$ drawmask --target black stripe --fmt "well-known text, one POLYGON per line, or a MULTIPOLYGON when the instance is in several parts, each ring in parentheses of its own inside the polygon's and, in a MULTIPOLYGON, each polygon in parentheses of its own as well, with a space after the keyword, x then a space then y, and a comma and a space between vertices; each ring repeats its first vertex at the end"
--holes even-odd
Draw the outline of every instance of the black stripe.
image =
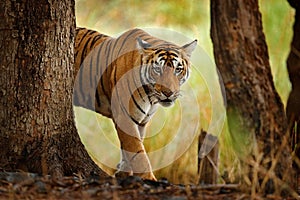
POLYGON ((133 121, 136 125, 141 126, 141 125, 137 120, 133 118, 134 117, 130 115, 124 107, 122 103, 121 103, 119 98, 118 98, 120 105, 121 109, 123 112, 124 113, 133 121))
MULTIPOLYGON (((117 80, 117 67, 116 65, 112 65, 112 63, 116 62, 116 61, 118 58, 118 53, 115 58, 114 60, 113 54, 115 53, 113 53, 116 48, 116 46, 121 37, 119 37, 113 42, 115 42, 113 47, 111 51, 112 51, 110 56, 111 66, 116 69, 114 69, 114 75, 113 73, 114 80, 113 84, 115 85, 117 81, 116 78, 117 80)), ((121 48, 122 47, 119 47, 119 53, 121 48)))
POLYGON ((78 83, 79 91, 77 91, 81 96, 80 95, 81 99, 83 95, 84 97, 84 92, 82 87, 83 85, 82 86, 83 80, 83 72, 84 64, 82 64, 82 66, 79 70, 79 78, 78 83))
MULTIPOLYGON (((80 94, 84 95, 83 84, 84 78, 86 78, 90 80, 90 84, 91 86, 93 85, 92 80, 92 70, 93 66, 92 61, 92 57, 90 57, 89 65, 90 63, 89 69, 90 70, 89 75, 91 77, 84 77, 84 70, 88 70, 88 69, 89 68, 85 67, 84 60, 86 58, 85 55, 88 49, 88 46, 89 42, 94 38, 90 37, 85 41, 83 48, 80 48, 81 45, 77 48, 81 49, 82 53, 81 58, 81 65, 79 72, 79 82, 80 94)), ((83 43, 83 39, 84 39, 90 35, 96 33, 96 31, 88 30, 82 37, 81 43, 82 41, 83 43)))
MULTIPOLYGON (((87 30, 85 34, 81 36, 81 40, 80 41, 78 44, 80 46, 83 40, 85 39, 86 35, 88 35, 89 31, 87 30)), ((79 30, 77 34, 78 35, 79 34, 79 30)), ((82 29, 81 28, 81 30, 82 30, 82 29)), ((76 35, 76 37, 77 37, 77 36, 76 35)))
POLYGON ((168 55, 171 56, 178 57, 178 55, 177 54, 172 52, 168 52, 168 55))
MULTIPOLYGON (((104 43, 103 41, 101 44, 96 47, 97 50, 95 67, 96 67, 95 84, 98 86, 100 83, 102 88, 101 80, 103 75, 102 72, 103 68, 103 64, 101 64, 101 59, 102 59, 104 58, 101 58, 101 54, 103 49, 104 43)), ((103 93, 107 96, 105 93, 105 92, 103 93)), ((104 92, 104 89, 103 90, 104 92)))
POLYGON ((146 114, 146 113, 140 106, 134 97, 133 93, 130 88, 130 84, 129 81, 131 80, 127 80, 127 84, 128 88, 130 94, 132 94, 131 97, 132 98, 135 105, 138 109, 138 110, 144 114, 145 116, 146 114))
POLYGON ((104 58, 99 57, 101 56, 101 53, 103 49, 103 47, 105 43, 103 42, 98 46, 96 47, 97 51, 96 62, 96 68, 97 72, 96 70, 97 75, 100 75, 99 80, 95 80, 98 82, 99 82, 101 77, 102 77, 103 73, 102 75, 102 70, 103 64, 102 66, 100 61, 104 58))
POLYGON ((82 64, 84 60, 87 55, 86 55, 88 50, 91 48, 87 45, 89 45, 89 41, 93 38, 88 38, 87 41, 86 40, 82 49, 81 62, 82 64))
POLYGON ((76 35, 79 31, 86 29, 86 28, 81 27, 77 27, 75 31, 76 31, 76 35))
POLYGON ((93 41, 95 36, 93 35, 97 34, 95 35, 101 34, 93 30, 88 30, 87 34, 84 35, 84 37, 87 37, 87 41, 85 41, 85 46, 83 49, 86 50, 86 48, 84 48, 88 45, 89 45, 89 49, 90 49, 94 46, 91 46, 91 41, 93 41))
POLYGON ((141 125, 137 120, 132 117, 134 116, 131 116, 123 105, 121 101, 120 100, 119 94, 118 92, 118 88, 116 88, 116 96, 118 100, 118 102, 123 113, 131 119, 136 125, 141 126, 141 125))
POLYGON ((78 44, 76 49, 75 50, 75 58, 77 58, 78 53, 81 52, 80 64, 82 64, 85 57, 85 52, 84 54, 85 48, 86 47, 81 48, 82 44, 82 42, 84 42, 86 35, 90 32, 88 31, 83 35, 82 36, 80 42, 78 44))
POLYGON ((128 116, 130 116, 130 118, 136 125, 141 126, 142 126, 140 123, 127 113, 128 116))
POLYGON ((136 81, 136 77, 134 75, 133 78, 133 82, 137 89, 137 91, 141 99, 145 102, 146 102, 140 90, 141 89, 143 89, 141 87, 137 85, 136 81))
POLYGON ((131 158, 130 162, 131 161, 140 153, 144 152, 144 150, 139 150, 139 151, 135 153, 135 155, 131 158))
MULTIPOLYGON (((144 98, 140 90, 141 89, 143 89, 139 86, 138 86, 135 74, 133 76, 133 82, 137 89, 137 91, 141 99, 145 102, 146 102, 144 99, 144 98)), ((136 58, 135 60, 135 55, 137 54, 133 53, 132 52, 132 56, 131 58, 132 62, 135 62, 136 58)), ((138 66, 134 66, 132 67, 137 67, 141 68, 142 67, 141 64, 138 66)), ((142 57, 138 54, 138 55, 140 58, 142 57)))
POLYGON ((90 81, 90 87, 93 88, 94 86, 93 80, 95 80, 91 77, 93 77, 93 66, 94 68, 93 64, 92 60, 93 61, 92 57, 94 56, 92 55, 88 58, 90 59, 89 64, 89 68, 90 72, 89 70, 89 76, 88 80, 90 81))
MULTIPOLYGON (((119 37, 114 40, 114 45, 111 49, 110 56, 111 61, 113 61, 114 55, 115 50, 117 45, 121 38, 122 37, 119 37)), ((119 51, 121 48, 122 47, 119 47, 119 51)), ((118 58, 117 56, 116 59, 118 58)))
POLYGON ((97 87, 95 97, 96 99, 96 103, 98 104, 96 104, 99 108, 101 105, 101 104, 99 92, 98 90, 100 89, 97 87))
MULTIPOLYGON (((101 85, 101 87, 105 96, 109 99, 107 93, 105 89, 104 83, 104 79, 103 74, 100 79, 101 85)), ((105 72, 104 71, 104 73, 105 73, 105 72)))
MULTIPOLYGON (((108 96, 108 94, 105 87, 104 81, 105 73, 107 73, 108 69, 108 63, 109 57, 108 59, 109 52, 111 48, 112 40, 109 40, 107 45, 105 46, 103 47, 105 47, 105 51, 104 54, 105 58, 104 58, 106 62, 105 61, 105 66, 102 67, 101 70, 105 70, 101 72, 101 79, 100 77, 101 85, 102 89, 105 96, 109 99, 108 96)), ((112 64, 111 62, 110 65, 112 64)))
MULTIPOLYGON (((104 58, 101 58, 101 54, 103 49, 104 43, 105 45, 104 41, 97 46, 96 45, 93 55, 93 67, 95 70, 94 81, 94 85, 98 86, 100 84, 102 76, 103 76, 103 63, 99 60, 104 58)), ((106 97, 108 97, 107 96, 103 87, 103 91, 106 97)), ((101 87, 105 86, 101 84, 101 87)))
POLYGON ((148 96, 149 90, 147 85, 146 87, 146 84, 143 79, 142 76, 142 67, 143 67, 141 64, 140 71, 140 78, 142 85, 147 97, 149 102, 150 102, 150 97, 148 96))
MULTIPOLYGON (((161 52, 163 53, 158 53, 158 57, 162 57, 167 56, 167 53, 165 52, 161 52)), ((161 58, 164 60, 166 60, 166 58, 161 58)))
POLYGON ((104 35, 99 34, 99 35, 94 36, 92 42, 91 43, 92 48, 93 47, 97 41, 101 40, 101 39, 104 35))
POLYGON ((150 81, 149 78, 147 76, 148 73, 150 77, 151 74, 150 73, 149 66, 146 66, 146 68, 144 76, 145 77, 147 82, 150 83, 151 83, 151 79, 150 81))
POLYGON ((135 117, 131 116, 123 105, 121 101, 120 102, 119 92, 118 94, 118 90, 116 87, 116 95, 118 99, 122 112, 128 116, 136 125, 140 126, 141 124, 135 119, 133 118, 135 117))
MULTIPOLYGON (((163 51, 166 51, 163 49, 159 49, 155 51, 155 54, 159 54, 163 51)), ((165 53, 166 52, 164 52, 164 53, 165 53)))

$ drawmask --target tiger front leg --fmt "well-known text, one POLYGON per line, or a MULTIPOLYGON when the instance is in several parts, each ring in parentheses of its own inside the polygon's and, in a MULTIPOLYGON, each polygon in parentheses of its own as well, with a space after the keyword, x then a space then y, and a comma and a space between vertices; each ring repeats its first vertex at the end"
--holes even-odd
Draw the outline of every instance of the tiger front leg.
POLYGON ((122 159, 119 165, 119 168, 116 175, 117 177, 121 175, 121 176, 126 175, 134 175, 139 176, 144 179, 155 180, 157 180, 156 179, 152 171, 151 165, 145 150, 142 140, 138 131, 136 127, 129 128, 130 124, 129 127, 127 124, 126 131, 126 132, 120 128, 118 126, 117 128, 118 136, 120 141, 122 154, 122 159), (126 133, 130 129, 135 131, 130 134, 126 133))

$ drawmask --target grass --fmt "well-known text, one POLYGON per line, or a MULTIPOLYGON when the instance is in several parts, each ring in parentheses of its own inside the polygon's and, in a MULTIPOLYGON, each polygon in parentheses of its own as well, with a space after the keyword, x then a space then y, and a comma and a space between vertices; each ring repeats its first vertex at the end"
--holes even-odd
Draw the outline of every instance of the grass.
MULTIPOLYGON (((217 84, 215 68, 213 61, 212 46, 210 37, 209 0, 197 1, 160 1, 156 0, 150 1, 116 1, 76 0, 76 11, 77 25, 91 28, 110 35, 115 35, 133 27, 152 27, 165 28, 169 30, 175 30, 192 39, 197 38, 199 42, 198 55, 202 55, 193 60, 192 76, 183 90, 183 97, 174 107, 166 109, 160 109, 153 119, 148 129, 145 141, 146 150, 159 153, 150 153, 151 162, 156 169, 155 174, 159 177, 167 177, 171 182, 194 183, 197 177, 197 141, 195 140, 201 129, 208 130, 220 136, 220 172, 228 171, 229 177, 233 179, 239 169, 236 157, 231 147, 232 143, 225 124, 222 127, 222 119, 218 125, 217 120, 223 118, 219 115, 223 112, 219 86, 217 84), (185 128, 194 125, 194 130, 183 131, 179 128, 185 128), (187 149, 183 143, 184 139, 189 139, 187 149), (173 161, 168 164, 168 160, 173 161), (193 98, 189 98, 191 94, 193 98)), ((269 50, 271 67, 275 85, 285 105, 290 89, 290 85, 285 64, 289 50, 289 46, 292 34, 293 11, 286 1, 275 0, 260 1, 264 31, 269 50)), ((119 160, 119 143, 111 121, 84 109, 76 108, 76 119, 81 137, 88 150, 96 162, 101 165, 109 172, 114 172, 109 169, 115 167, 119 160)), ((183 42, 175 39, 175 43, 183 42)))

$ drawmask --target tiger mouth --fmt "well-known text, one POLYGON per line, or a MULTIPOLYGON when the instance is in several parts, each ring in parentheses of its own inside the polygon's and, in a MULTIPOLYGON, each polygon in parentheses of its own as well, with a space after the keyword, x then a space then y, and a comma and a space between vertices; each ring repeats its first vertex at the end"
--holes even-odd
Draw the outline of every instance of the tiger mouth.
POLYGON ((167 95, 162 92, 161 92, 154 90, 154 93, 158 103, 165 107, 168 107, 174 104, 175 101, 179 95, 179 93, 175 93, 170 95, 167 94, 167 95))
POLYGON ((174 101, 170 99, 165 99, 163 100, 159 100, 159 102, 162 106, 167 107, 168 107, 174 104, 174 101))

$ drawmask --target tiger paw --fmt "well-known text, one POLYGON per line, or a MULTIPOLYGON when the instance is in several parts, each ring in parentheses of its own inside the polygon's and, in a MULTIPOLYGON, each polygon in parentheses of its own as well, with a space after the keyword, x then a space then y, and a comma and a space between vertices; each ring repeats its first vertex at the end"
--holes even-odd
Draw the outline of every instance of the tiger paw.
POLYGON ((118 171, 114 174, 114 178, 115 177, 119 179, 122 179, 127 177, 132 176, 132 172, 130 173, 131 172, 122 171, 118 171))

